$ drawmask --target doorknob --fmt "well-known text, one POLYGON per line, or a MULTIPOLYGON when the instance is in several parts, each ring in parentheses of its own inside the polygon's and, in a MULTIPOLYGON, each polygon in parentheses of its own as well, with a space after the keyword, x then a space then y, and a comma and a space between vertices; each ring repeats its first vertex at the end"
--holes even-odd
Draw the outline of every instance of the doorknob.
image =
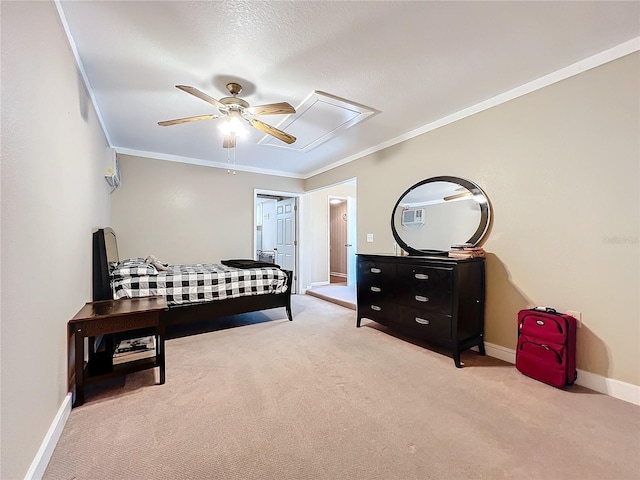
POLYGON ((350 247, 353 245, 351 244, 345 244, 345 247, 350 247))

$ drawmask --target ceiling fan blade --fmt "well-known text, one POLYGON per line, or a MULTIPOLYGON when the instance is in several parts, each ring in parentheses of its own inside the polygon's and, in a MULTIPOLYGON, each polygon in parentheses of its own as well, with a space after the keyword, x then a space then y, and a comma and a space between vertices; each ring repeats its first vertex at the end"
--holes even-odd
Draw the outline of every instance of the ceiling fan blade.
POLYGON ((223 144, 223 148, 235 148, 236 146, 236 136, 234 135, 228 135, 224 137, 223 144))
POLYGON ((292 114, 296 112, 294 107, 292 107, 289 103, 285 102, 278 103, 268 104, 254 107, 248 109, 251 114, 256 115, 263 115, 286 114, 292 114))
POLYGON ((225 108, 224 104, 195 88, 190 86, 180 85, 176 85, 177 88, 182 90, 203 100, 219 108, 225 108))
POLYGON ((260 121, 260 120, 254 119, 250 120, 250 124, 254 127, 263 132, 273 136, 278 139, 288 144, 292 144, 296 141, 296 137, 289 134, 272 126, 260 121))
POLYGON ((158 125, 163 126, 167 126, 179 124, 192 122, 196 121, 214 119, 219 117, 218 115, 210 114, 208 115, 194 116, 158 122, 158 125))
POLYGON ((444 201, 448 201, 463 197, 472 195, 472 193, 468 191, 464 192, 447 196, 443 198, 444 201))

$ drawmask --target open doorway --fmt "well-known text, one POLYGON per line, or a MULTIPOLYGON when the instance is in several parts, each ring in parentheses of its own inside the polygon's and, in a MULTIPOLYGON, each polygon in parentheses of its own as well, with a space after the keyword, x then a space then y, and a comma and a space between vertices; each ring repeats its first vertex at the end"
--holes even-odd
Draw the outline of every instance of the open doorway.
POLYGON ((356 280, 357 231, 356 226, 356 198, 351 196, 341 197, 328 195, 329 220, 328 224, 329 248, 329 284, 355 286, 356 280))
POLYGON ((279 265, 283 269, 292 271, 294 275, 292 287, 292 293, 297 293, 298 262, 297 221, 297 197, 282 193, 269 192, 256 190, 254 194, 255 219, 254 224, 254 259, 279 265))
POLYGON ((306 293, 354 309, 355 301, 357 234, 356 202, 357 184, 355 178, 333 185, 308 192, 304 199, 305 213, 304 260, 305 264, 304 275, 306 293))
POLYGON ((347 233, 348 220, 347 211, 347 198, 328 197, 329 207, 329 284, 334 285, 347 285, 348 265, 348 250, 350 246, 348 242, 347 233))

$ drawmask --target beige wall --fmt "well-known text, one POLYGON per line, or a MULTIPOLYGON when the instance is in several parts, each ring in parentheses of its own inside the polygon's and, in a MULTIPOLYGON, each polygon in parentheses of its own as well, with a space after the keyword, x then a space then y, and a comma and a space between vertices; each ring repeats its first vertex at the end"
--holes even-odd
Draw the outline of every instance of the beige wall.
POLYGON ((578 368, 583 370, 640 386, 639 244, 640 84, 640 54, 635 53, 483 112, 370 155, 307 180, 304 188, 313 189, 357 176, 358 190, 358 250, 363 253, 392 252, 393 240, 389 225, 391 210, 398 197, 415 182, 436 175, 454 175, 473 180, 485 190, 492 204, 494 220, 484 247, 488 251, 487 274, 486 341, 511 349, 515 349, 517 310, 534 305, 551 305, 562 311, 571 310, 582 312, 583 327, 578 331, 578 368), (374 233, 374 243, 366 243, 366 233, 374 233))
POLYGON ((234 258, 254 258, 254 189, 258 189, 296 193, 302 192, 303 180, 243 172, 239 171, 236 175, 228 174, 226 169, 215 168, 124 155, 120 157, 122 185, 112 196, 112 225, 117 235, 120 258, 143 257, 154 254, 162 261, 172 263, 191 263, 218 262, 223 259, 234 258))
POLYGON ((91 235, 94 228, 109 222, 109 194, 104 177, 106 141, 76 70, 73 56, 68 46, 53 3, 49 2, 3 2, 1 8, 2 115, 1 120, 1 269, 2 279, 1 302, 1 478, 6 479, 23 479, 67 393, 67 322, 91 297, 91 235))

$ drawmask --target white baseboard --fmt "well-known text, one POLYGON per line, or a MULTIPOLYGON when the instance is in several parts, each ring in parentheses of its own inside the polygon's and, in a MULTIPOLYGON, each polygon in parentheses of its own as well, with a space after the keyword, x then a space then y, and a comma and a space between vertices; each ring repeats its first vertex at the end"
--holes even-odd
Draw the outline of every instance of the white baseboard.
POLYGON ((602 376, 586 371, 578 370, 578 378, 576 381, 577 384, 590 389, 636 405, 640 405, 640 387, 635 385, 602 376))
POLYGON ((68 393, 64 399, 33 461, 25 477, 25 480, 38 480, 42 478, 69 416, 72 408, 72 394, 68 393))
MULTIPOLYGON (((638 386, 582 370, 578 370, 578 376, 576 384, 595 391, 636 405, 640 405, 640 386, 638 386)), ((515 365, 515 351, 501 346, 485 342, 485 348, 487 355, 515 365)))
POLYGON ((508 349, 508 348, 486 342, 485 343, 485 350, 487 355, 504 361, 515 365, 515 350, 508 349))

